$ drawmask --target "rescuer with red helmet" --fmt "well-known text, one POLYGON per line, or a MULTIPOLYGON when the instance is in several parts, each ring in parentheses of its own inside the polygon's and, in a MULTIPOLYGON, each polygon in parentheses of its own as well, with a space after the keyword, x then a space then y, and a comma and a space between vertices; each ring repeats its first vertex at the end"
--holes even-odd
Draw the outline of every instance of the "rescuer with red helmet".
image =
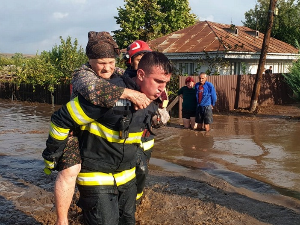
MULTIPOLYGON (((150 126, 148 129, 145 129, 141 140, 142 141, 141 148, 137 152, 136 176, 137 182, 137 202, 140 202, 143 195, 143 191, 145 186, 146 177, 148 173, 148 164, 151 157, 152 149, 154 145, 154 135, 150 126)), ((152 52, 152 51, 148 44, 141 40, 137 40, 128 46, 127 51, 124 57, 126 61, 127 68, 124 73, 133 78, 137 76, 138 65, 140 61, 144 54, 148 52, 152 52)), ((165 97, 160 98, 160 103, 161 109, 158 109, 157 113, 152 118, 157 118, 152 121, 155 126, 159 123, 158 118, 162 118, 161 117, 159 111, 160 110, 166 110, 163 105, 168 99, 166 91, 161 94, 165 97)))
POLYGON ((141 40, 137 40, 128 46, 127 51, 125 56, 126 62, 126 64, 130 69, 137 70, 139 62, 142 57, 146 52, 150 52, 152 51, 148 44, 145 42, 141 40))

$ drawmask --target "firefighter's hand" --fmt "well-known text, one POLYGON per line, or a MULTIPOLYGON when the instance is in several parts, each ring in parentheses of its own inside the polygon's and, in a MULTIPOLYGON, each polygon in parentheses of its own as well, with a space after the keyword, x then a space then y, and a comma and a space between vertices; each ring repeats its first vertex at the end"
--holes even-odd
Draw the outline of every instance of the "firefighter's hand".
POLYGON ((45 167, 44 169, 44 173, 48 175, 50 175, 55 168, 56 162, 49 161, 45 159, 44 160, 45 167))
POLYGON ((151 100, 144 94, 140 92, 133 90, 125 88, 123 95, 121 97, 129 100, 135 105, 135 109, 137 110, 139 109, 143 109, 147 107, 151 102, 151 100))

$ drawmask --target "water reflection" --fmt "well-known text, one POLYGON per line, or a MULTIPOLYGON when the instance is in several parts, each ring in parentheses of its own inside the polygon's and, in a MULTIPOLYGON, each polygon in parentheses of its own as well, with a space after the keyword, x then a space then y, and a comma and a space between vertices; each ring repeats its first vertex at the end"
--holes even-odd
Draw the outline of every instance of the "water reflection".
POLYGON ((26 156, 31 155, 35 158, 41 158, 41 152, 45 147, 45 142, 48 134, 49 128, 49 123, 51 114, 59 107, 57 106, 54 108, 48 104, 18 102, 7 100, 0 99, 0 125, 1 129, 0 134, 0 143, 1 147, 0 152, 1 155, 22 155, 26 156))

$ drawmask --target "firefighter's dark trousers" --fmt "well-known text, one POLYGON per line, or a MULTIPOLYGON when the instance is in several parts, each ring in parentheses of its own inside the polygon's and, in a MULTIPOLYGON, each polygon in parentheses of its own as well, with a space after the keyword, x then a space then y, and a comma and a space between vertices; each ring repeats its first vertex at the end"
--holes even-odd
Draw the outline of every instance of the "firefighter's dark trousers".
POLYGON ((141 197, 145 186, 146 177, 148 174, 148 158, 146 154, 144 153, 142 149, 139 149, 137 152, 137 158, 136 171, 137 189, 137 193, 139 197, 141 197))
POLYGON ((77 185, 80 192, 80 196, 79 200, 77 204, 83 211, 84 224, 89 225, 128 225, 135 225, 136 196, 137 194, 136 183, 136 179, 133 179, 125 184, 117 187, 107 189, 100 185, 96 186, 89 186, 77 185))

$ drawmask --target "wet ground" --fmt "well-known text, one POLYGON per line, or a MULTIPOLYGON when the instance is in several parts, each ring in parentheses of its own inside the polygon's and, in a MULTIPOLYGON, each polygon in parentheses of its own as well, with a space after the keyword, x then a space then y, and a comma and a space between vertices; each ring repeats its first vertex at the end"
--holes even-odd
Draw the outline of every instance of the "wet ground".
MULTIPOLYGON (((215 115, 211 132, 202 132, 183 129, 178 119, 172 119, 168 126, 154 130, 157 134, 155 148, 150 164, 151 172, 147 184, 146 197, 143 204, 137 209, 137 218, 138 224, 300 224, 300 149, 299 145, 300 129, 300 120, 294 118, 300 117, 300 109, 294 107, 284 108, 279 109, 270 108, 266 113, 262 112, 255 116, 241 115, 215 115), (158 210, 153 213, 153 207, 158 210)), ((49 176, 42 173, 43 165, 41 153, 45 146, 51 113, 56 109, 47 104, 38 104, 0 100, 0 225, 17 224, 54 224, 55 218, 53 211, 53 185, 55 178, 55 173, 49 176)), ((80 211, 73 205, 69 216, 73 218, 71 224, 80 224, 80 211)))

